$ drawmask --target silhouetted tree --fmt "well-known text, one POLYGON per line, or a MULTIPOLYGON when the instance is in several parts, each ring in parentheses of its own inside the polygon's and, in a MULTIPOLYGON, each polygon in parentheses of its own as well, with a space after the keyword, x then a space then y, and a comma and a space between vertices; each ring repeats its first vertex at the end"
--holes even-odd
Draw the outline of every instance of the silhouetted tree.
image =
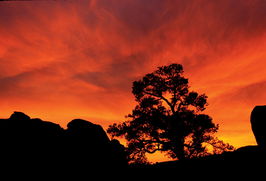
POLYGON ((159 67, 157 70, 144 76, 141 80, 133 82, 133 87, 132 91, 138 104, 133 110, 132 113, 127 116, 128 120, 120 124, 116 124, 110 125, 107 131, 112 137, 124 137, 127 141, 127 149, 130 155, 130 159, 137 163, 142 163, 147 161, 146 157, 146 153, 154 153, 158 151, 164 152, 172 158, 182 159, 206 155, 207 151, 208 145, 214 146, 216 151, 218 148, 217 143, 222 147, 218 150, 231 149, 230 146, 223 144, 212 136, 218 130, 218 126, 213 123, 211 117, 205 114, 201 114, 207 105, 207 96, 193 91, 189 91, 188 79, 183 76, 183 67, 179 64, 170 64, 172 65, 159 67))

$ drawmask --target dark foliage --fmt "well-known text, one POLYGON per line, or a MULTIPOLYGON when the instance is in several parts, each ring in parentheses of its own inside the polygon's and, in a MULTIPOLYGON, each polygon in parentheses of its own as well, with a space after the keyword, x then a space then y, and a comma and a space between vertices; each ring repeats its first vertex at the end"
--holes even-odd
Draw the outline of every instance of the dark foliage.
POLYGON ((225 144, 212 136, 218 129, 218 125, 213 124, 211 116, 201 113, 207 107, 207 96, 204 94, 198 94, 197 92, 189 90, 188 79, 183 76, 183 67, 179 64, 170 64, 172 65, 159 67, 157 70, 144 76, 141 80, 133 82, 133 86, 132 91, 138 104, 127 117, 129 119, 121 124, 112 124, 107 131, 112 137, 125 137, 128 143, 127 148, 130 155, 130 160, 141 163, 146 162, 145 154, 159 151, 167 153, 171 157, 181 159, 203 156, 208 155, 207 147, 204 143, 215 147, 215 150, 221 151, 234 149, 229 145, 225 144))
MULTIPOLYGON (((241 147, 234 151, 226 152, 219 154, 210 155, 202 157, 189 159, 190 160, 173 161, 157 163, 150 165, 146 165, 142 164, 141 168, 146 168, 159 169, 164 171, 167 170, 167 174, 173 176, 178 174, 186 177, 191 174, 197 176, 202 175, 203 177, 214 176, 213 178, 226 176, 231 178, 232 175, 236 175, 238 179, 241 176, 248 176, 261 178, 265 176, 264 172, 265 168, 264 166, 266 161, 266 147, 263 143, 266 138, 266 128, 265 124, 266 118, 266 106, 256 106, 253 110, 251 114, 251 124, 254 134, 258 139, 258 145, 246 146, 241 147)), ((135 168, 139 168, 140 166, 132 164, 131 167, 135 168)))

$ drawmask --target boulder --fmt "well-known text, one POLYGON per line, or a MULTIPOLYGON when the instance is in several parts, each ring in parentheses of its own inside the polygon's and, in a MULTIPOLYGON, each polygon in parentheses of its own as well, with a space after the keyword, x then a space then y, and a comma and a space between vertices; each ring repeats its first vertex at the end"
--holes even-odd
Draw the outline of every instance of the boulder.
POLYGON ((15 111, 10 117, 9 119, 12 120, 30 120, 30 117, 22 112, 19 112, 15 111))
POLYGON ((67 124, 67 131, 66 129, 67 134, 82 140, 82 139, 86 139, 91 144, 105 144, 109 142, 110 141, 106 133, 100 125, 94 124, 88 121, 80 119, 75 119, 73 120, 67 124))
POLYGON ((63 129, 60 125, 37 118, 32 119, 22 112, 14 112, 9 119, 0 119, 0 146, 1 144, 0 157, 1 162, 0 166, 11 165, 19 165, 20 168, 25 167, 26 163, 29 167, 29 169, 38 168, 46 169, 47 167, 56 169, 58 168, 63 169, 78 170, 82 168, 87 169, 92 167, 97 168, 123 167, 127 165, 126 159, 126 155, 124 152, 124 147, 117 141, 110 141, 105 131, 101 126, 82 119, 75 119, 68 123, 67 129, 63 129))
POLYGON ((257 106, 252 110, 251 115, 251 124, 252 130, 254 134, 256 141, 258 145, 259 146, 266 149, 266 106, 257 106))
POLYGON ((110 165, 110 152, 111 154, 110 145, 110 141, 106 133, 100 125, 94 124, 88 121, 80 119, 75 119, 68 123, 66 131, 66 150, 67 155, 66 156, 71 163, 77 165, 104 166, 110 165))

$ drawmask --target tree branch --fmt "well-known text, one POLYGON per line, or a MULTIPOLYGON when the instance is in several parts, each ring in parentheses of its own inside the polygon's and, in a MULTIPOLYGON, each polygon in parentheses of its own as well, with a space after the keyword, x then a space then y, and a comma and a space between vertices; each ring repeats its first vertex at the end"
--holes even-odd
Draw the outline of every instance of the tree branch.
POLYGON ((184 105, 183 101, 180 99, 180 102, 178 106, 177 111, 178 113, 180 110, 182 105, 184 105))
POLYGON ((164 150, 159 148, 155 149, 152 151, 148 150, 144 148, 144 151, 150 154, 152 154, 156 152, 157 151, 166 151, 164 150))
POLYGON ((157 151, 165 151, 165 149, 160 148, 161 145, 166 143, 166 142, 158 140, 154 141, 156 140, 142 140, 138 139, 138 141, 144 144, 145 144, 143 148, 144 151, 151 154, 155 153, 157 151), (152 151, 145 148, 146 145, 149 144, 153 144, 151 143, 155 143, 157 144, 157 148, 152 150, 152 151))
POLYGON ((167 99, 161 95, 157 95, 146 91, 143 91, 144 93, 155 97, 159 98, 163 100, 167 103, 171 110, 174 115, 175 111, 174 106, 170 103, 168 99, 167 99))
POLYGON ((144 140, 136 139, 140 142, 145 143, 156 143, 163 144, 168 143, 160 140, 144 140))

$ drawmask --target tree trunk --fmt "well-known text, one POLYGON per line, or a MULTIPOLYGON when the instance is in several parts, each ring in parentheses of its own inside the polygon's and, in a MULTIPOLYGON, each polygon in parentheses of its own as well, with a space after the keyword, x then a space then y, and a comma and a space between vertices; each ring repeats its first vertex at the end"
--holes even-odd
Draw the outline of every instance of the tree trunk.
POLYGON ((184 143, 184 138, 182 138, 178 139, 175 143, 177 144, 175 148, 175 150, 173 150, 173 151, 178 159, 179 160, 184 160, 185 158, 184 143))

